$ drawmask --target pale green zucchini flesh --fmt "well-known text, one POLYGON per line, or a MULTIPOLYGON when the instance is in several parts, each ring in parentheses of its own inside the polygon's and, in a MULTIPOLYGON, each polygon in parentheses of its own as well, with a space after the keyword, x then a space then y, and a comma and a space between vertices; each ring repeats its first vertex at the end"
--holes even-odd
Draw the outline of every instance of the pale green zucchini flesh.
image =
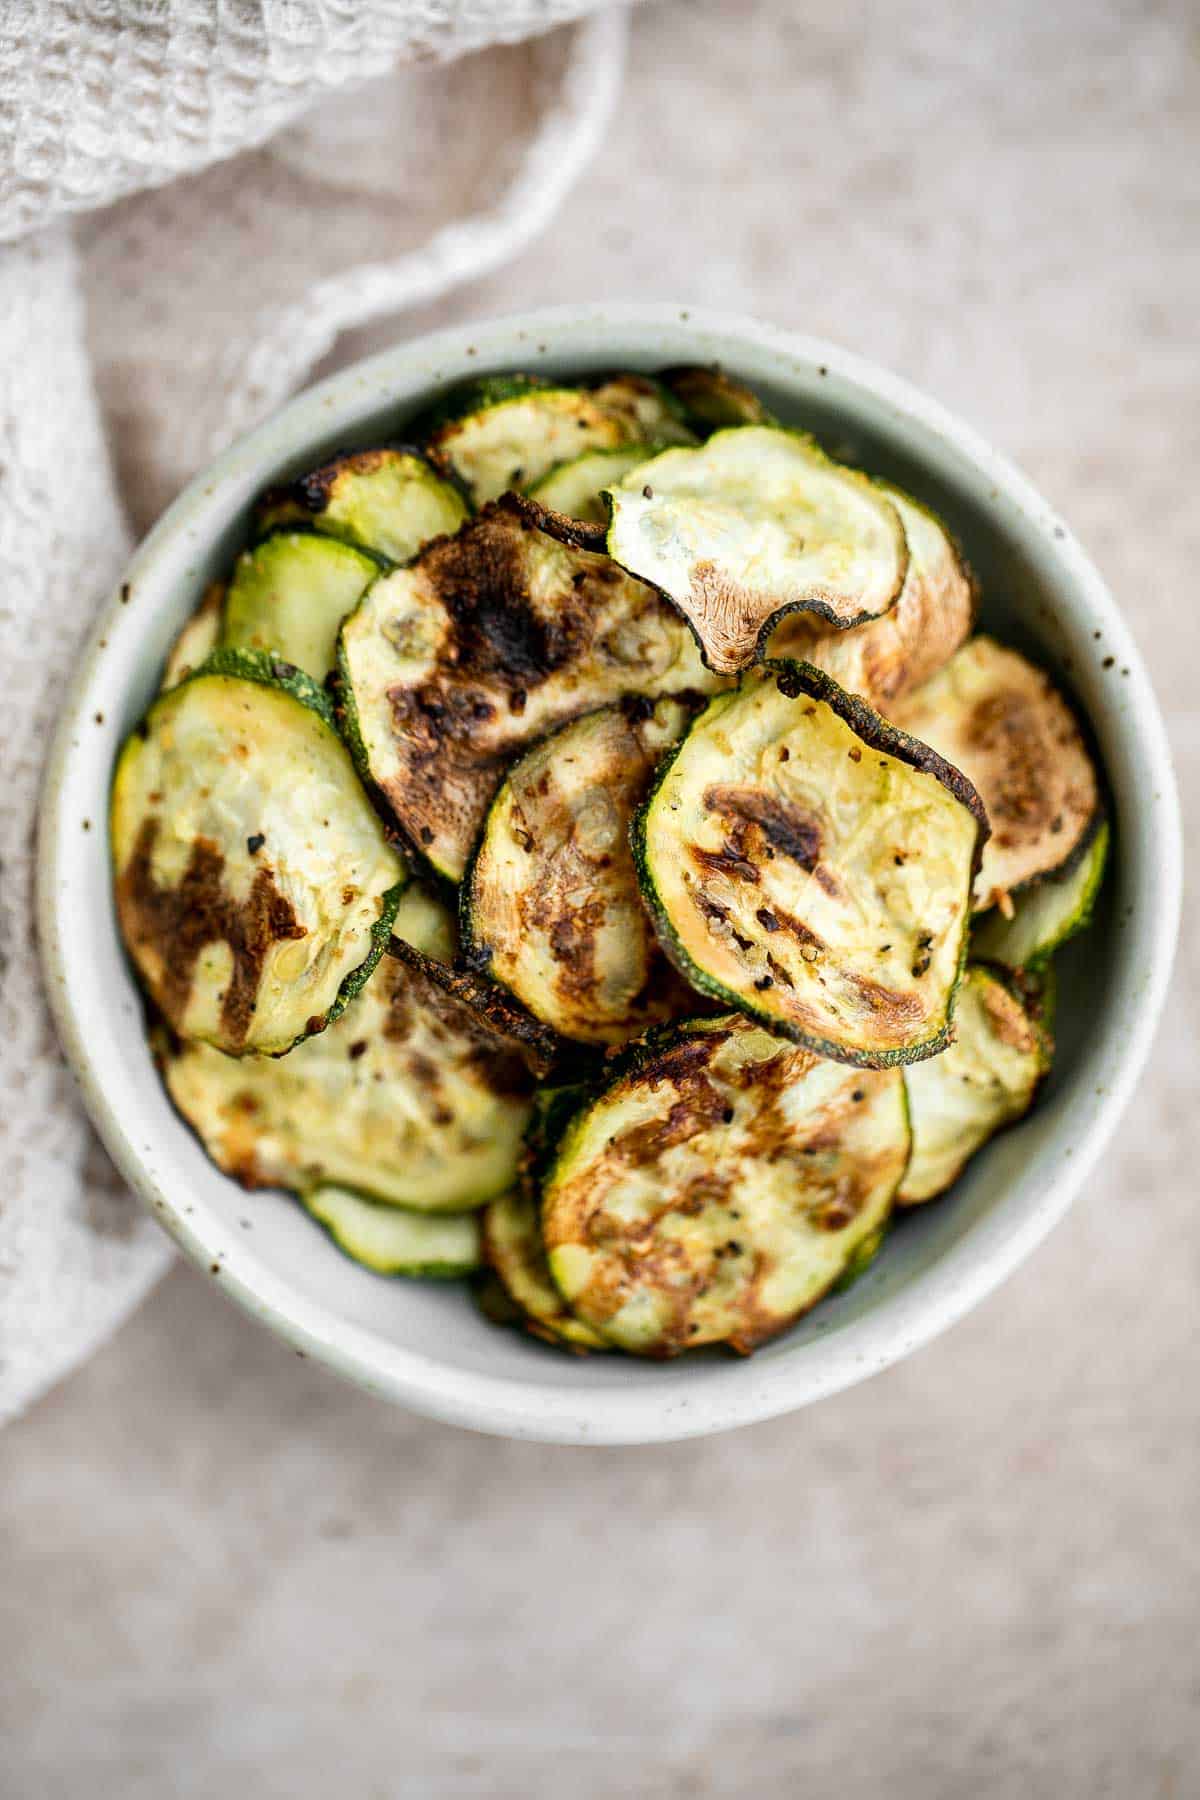
POLYGON ((165 666, 160 689, 163 693, 176 686, 199 668, 217 648, 220 637, 225 589, 221 582, 209 585, 199 606, 185 623, 174 642, 165 666))
POLYGON ((715 430, 748 425, 774 425, 776 421, 759 397, 749 387, 732 377, 718 366, 678 366, 662 371, 660 380, 682 406, 686 418, 702 436, 715 430))
POLYGON ((882 616, 845 631, 834 630, 811 614, 792 613, 773 631, 768 648, 770 656, 804 659, 827 672, 847 691, 863 696, 874 709, 890 717, 896 702, 934 675, 965 642, 974 626, 977 598, 975 581, 953 537, 933 512, 889 484, 878 482, 901 517, 910 551, 904 583, 895 606, 882 616))
POLYGON ((459 529, 469 510, 459 490, 431 467, 424 457, 411 450, 385 447, 341 456, 288 486, 268 492, 256 513, 256 527, 262 534, 283 526, 302 527, 346 541, 395 563, 406 563, 426 541, 459 529))
POLYGON ((478 404, 434 426, 426 442, 433 461, 466 489, 477 508, 511 489, 529 488, 557 465, 587 450, 616 447, 635 435, 626 419, 606 409, 596 398, 580 389, 538 386, 507 393, 485 387, 478 404))
POLYGON ((348 1257, 380 1275, 433 1279, 461 1279, 479 1269, 482 1261, 480 1223, 475 1213, 436 1218, 378 1204, 349 1189, 332 1185, 319 1187, 302 1196, 304 1206, 348 1257))
POLYGON ((692 984, 828 1057, 873 1068, 935 1054, 946 1041, 966 943, 971 886, 986 828, 978 797, 965 779, 927 747, 905 737, 809 665, 771 662, 710 703, 663 766, 650 797, 635 819, 633 838, 640 879, 664 946, 692 984))
POLYGON ((517 1187, 490 1203, 482 1217, 483 1256, 517 1310, 517 1320, 535 1336, 583 1351, 609 1349, 607 1341, 573 1314, 552 1280, 541 1233, 539 1210, 535 1197, 517 1187))
POLYGON ((246 653, 219 652, 195 674, 158 700, 122 749, 114 776, 110 822, 118 919, 130 956, 151 996, 177 1035, 209 1041, 225 1051, 281 1054, 334 1019, 381 955, 407 873, 361 789, 319 690, 293 667, 246 653))
POLYGON ((315 532, 279 530, 240 556, 226 595, 221 637, 224 646, 271 652, 294 664, 320 684, 335 666, 337 634, 341 623, 379 572, 379 562, 351 545, 315 532))
MULTIPOLYGON (((281 1059, 229 1057, 206 1045, 167 1046, 161 1057, 171 1098, 219 1167, 248 1186, 280 1186, 304 1193, 320 1183, 339 1183, 381 1202, 425 1212, 460 1211, 483 1204, 517 1179, 533 1087, 523 1061, 430 977, 426 967, 388 956, 334 1024, 281 1059)), ((424 944, 441 946, 447 927, 430 903, 429 923, 422 928, 410 907, 407 926, 424 944)))
POLYGON ((971 952, 974 957, 1013 969, 1041 970, 1061 946, 1089 925, 1103 883, 1109 848, 1109 826, 1103 819, 1098 828, 1066 870, 1049 876, 1015 896, 1011 918, 997 906, 978 918, 972 931, 971 952))
POLYGON ((812 612, 841 630, 886 613, 900 595, 908 563, 907 541, 899 513, 883 489, 861 473, 833 462, 804 434, 776 428, 751 426, 718 431, 697 449, 669 449, 626 475, 609 492, 612 515, 606 543, 615 562, 665 592, 693 627, 709 667, 725 673, 746 667, 759 655, 773 625, 790 612, 812 612))
POLYGON ((626 474, 657 454, 661 446, 636 443, 615 448, 589 451, 557 466, 526 490, 530 498, 544 507, 585 524, 603 526, 607 519, 607 508, 602 497, 603 491, 620 481, 626 474))
POLYGON ((542 1228, 553 1279, 572 1311, 606 1340, 630 1352, 660 1358, 717 1341, 747 1352, 788 1326, 825 1294, 887 1219, 909 1155, 909 1125, 901 1071, 858 1072, 821 1059, 735 1017, 682 1025, 651 1046, 569 1125, 542 1191, 542 1228))
POLYGON ((631 693, 667 696, 687 691, 711 692, 717 684, 704 668, 686 626, 652 589, 617 570, 605 557, 564 544, 536 527, 511 496, 486 510, 454 538, 430 545, 409 566, 376 580, 342 628, 339 651, 344 729, 362 773, 383 798, 409 842, 446 878, 459 882, 505 766, 529 744, 564 719, 631 693))
POLYGON ((905 1070, 913 1140, 911 1158, 897 1197, 899 1205, 912 1205, 938 1196, 951 1186, 972 1156, 1000 1129, 1026 1114, 1051 1063, 1052 1045, 1045 1029, 1004 981, 987 969, 974 965, 967 970, 957 999, 954 1041, 941 1055, 905 1070))
POLYGON ((992 829, 975 886, 974 907, 979 912, 999 903, 1006 911, 1009 897, 1068 864, 1095 830, 1102 807, 1099 777, 1072 711, 1045 672, 1016 651, 983 634, 968 641, 933 678, 902 700, 892 711, 898 725, 930 745, 969 778, 981 795, 992 829))
POLYGON ((503 984, 537 1017, 567 1038, 603 1045, 623 1043, 652 1024, 687 1011, 690 995, 660 952, 639 891, 629 839, 629 824, 664 749, 677 740, 691 715, 682 702, 672 700, 604 708, 570 722, 537 744, 511 769, 493 801, 463 889, 464 952, 471 964, 503 984))

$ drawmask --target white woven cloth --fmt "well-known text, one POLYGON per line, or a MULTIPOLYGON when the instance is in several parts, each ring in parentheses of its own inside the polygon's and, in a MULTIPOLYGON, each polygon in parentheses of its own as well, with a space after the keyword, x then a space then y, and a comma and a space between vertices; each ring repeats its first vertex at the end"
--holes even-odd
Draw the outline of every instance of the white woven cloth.
POLYGON ((20 7, 0 3, 0 659, 6 691, 0 726, 0 1416, 3 1423, 90 1352, 130 1311, 165 1267, 170 1247, 121 1185, 80 1112, 41 996, 32 923, 32 869, 40 767, 64 680, 94 611, 141 529, 215 450, 279 403, 348 327, 436 297, 497 266, 546 226, 600 140, 619 93, 626 16, 610 10, 558 31, 597 0, 28 0, 20 7))

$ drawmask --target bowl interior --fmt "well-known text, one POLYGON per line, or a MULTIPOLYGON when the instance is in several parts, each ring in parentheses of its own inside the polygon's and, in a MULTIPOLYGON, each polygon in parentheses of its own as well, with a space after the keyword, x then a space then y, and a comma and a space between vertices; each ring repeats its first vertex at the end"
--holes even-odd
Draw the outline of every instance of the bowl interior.
POLYGON ((1011 469, 930 403, 841 353, 750 326, 702 320, 661 308, 556 315, 462 331, 386 354, 304 395, 195 482, 149 538, 101 621, 70 698, 48 778, 43 819, 41 921, 47 977, 65 1045, 96 1123, 120 1166, 201 1266, 296 1345, 366 1384, 441 1416, 486 1429, 565 1440, 638 1441, 718 1428, 784 1410, 880 1368, 961 1314, 1015 1265, 1061 1211, 1099 1149, 1142 1059, 1169 963, 1178 879, 1173 791, 1156 709, 1133 645, 1102 584, 1058 520, 1011 469), (744 1364, 712 1354, 654 1366, 614 1357, 572 1358, 484 1322, 462 1288, 381 1280, 347 1261, 286 1195, 246 1193, 215 1171, 167 1101, 146 1048, 140 998, 117 941, 104 826, 113 754, 152 696, 170 641, 210 580, 223 573, 242 542, 254 493, 339 449, 403 438, 405 421, 439 386, 469 374, 519 366, 565 375, 620 366, 649 369, 680 361, 719 361, 755 384, 783 419, 812 429, 837 453, 894 478, 948 519, 982 580, 984 626, 1032 652, 1076 698, 1094 730, 1114 801, 1116 854, 1094 928, 1060 958, 1059 1057, 1040 1106, 1025 1123, 993 1141, 948 1198, 902 1219, 868 1275, 744 1364))

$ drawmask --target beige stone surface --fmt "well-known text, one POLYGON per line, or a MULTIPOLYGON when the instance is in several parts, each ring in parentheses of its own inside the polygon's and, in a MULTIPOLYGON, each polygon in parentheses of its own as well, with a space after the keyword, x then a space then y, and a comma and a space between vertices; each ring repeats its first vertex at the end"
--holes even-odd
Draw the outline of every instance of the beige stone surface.
MULTIPOLYGON (((1177 996, 1138 1102, 1079 1206, 1022 1273, 954 1333, 871 1384, 796 1416, 716 1440, 643 1451, 578 1452, 478 1439, 385 1409, 299 1361, 181 1268, 110 1348, 0 1440, 0 1791, 7 1800, 420 1796, 798 1795, 1182 1800, 1200 1790, 1200 1446, 1197 1368, 1200 958, 1187 908, 1177 996)), ((924 383, 1016 456, 1093 549, 1131 617, 1169 713, 1192 830, 1200 829, 1199 607, 1200 87, 1195 14, 1187 6, 1096 3, 733 5, 647 7, 636 20, 628 91, 613 139, 553 236, 509 272, 460 297, 452 317, 598 293, 734 306, 842 340, 924 383)))

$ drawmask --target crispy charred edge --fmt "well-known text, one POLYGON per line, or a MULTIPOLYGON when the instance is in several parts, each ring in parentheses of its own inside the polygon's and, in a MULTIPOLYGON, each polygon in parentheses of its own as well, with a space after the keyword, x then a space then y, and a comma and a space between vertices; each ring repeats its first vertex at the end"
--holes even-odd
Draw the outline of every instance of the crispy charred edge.
MULTIPOLYGON (((318 1190, 295 1190, 294 1198, 307 1218, 319 1227, 342 1256, 355 1265, 384 1280, 466 1280, 477 1274, 477 1267, 437 1261, 406 1264, 395 1269, 383 1270, 352 1252, 341 1239, 332 1223, 315 1211, 310 1199, 318 1190)), ((366 1204, 393 1211, 405 1211, 392 1203, 382 1202, 359 1190, 347 1187, 347 1191, 366 1204)), ((413 1217, 432 1218, 436 1217, 453 1218, 461 1215, 435 1215, 414 1213, 413 1217)))
MULTIPOLYGON (((924 1060, 943 1051, 952 1039, 954 999, 968 959, 970 912, 965 910, 957 962, 944 1023, 935 1035, 919 1044, 888 1051, 863 1051, 806 1032, 757 1005, 752 993, 739 994, 700 967, 679 940, 661 899, 650 863, 647 838, 649 815, 660 791, 693 732, 745 691, 740 687, 714 696, 678 741, 663 754, 645 799, 631 821, 630 833, 638 882, 661 948, 682 977, 698 991, 744 1015, 773 1034, 799 1044, 822 1058, 866 1069, 886 1069, 924 1060)), ((760 678, 789 679, 795 690, 780 686, 787 698, 804 694, 827 703, 866 744, 935 777, 970 811, 976 822, 976 840, 966 889, 969 896, 990 829, 980 796, 966 777, 925 744, 892 726, 857 696, 848 694, 830 677, 812 665, 788 659, 773 659, 760 665, 760 678)))
POLYGON ((535 1078, 544 1079, 552 1073, 557 1077, 577 1069, 586 1069, 596 1061, 595 1053, 589 1054, 584 1047, 563 1038, 535 1018, 505 990, 476 971, 460 964, 448 965, 427 956, 393 935, 386 943, 387 953, 429 980, 468 1009, 489 1032, 518 1052, 535 1078))
POLYGON ((583 392, 572 384, 553 381, 543 376, 520 372, 503 372, 468 378, 450 385, 443 393, 420 409, 408 423, 407 430, 412 440, 421 443, 443 427, 495 406, 533 393, 556 391, 583 392))
MULTIPOLYGON (((255 503, 250 548, 281 531, 309 530, 323 536, 318 526, 306 524, 303 517, 294 522, 273 517, 281 507, 295 506, 300 514, 316 519, 328 508, 338 477, 345 471, 368 474, 394 456, 407 457, 422 465, 432 478, 445 482, 466 498, 457 480, 432 463, 424 448, 412 441, 391 443, 357 451, 341 450, 316 468, 287 482, 276 484, 264 490, 255 503)), ((385 568, 393 566, 380 552, 356 539, 346 538, 348 542, 385 568)))
MULTIPOLYGON (((903 522, 882 481, 829 456, 811 432, 776 424, 771 427, 801 441, 818 462, 834 469, 861 485, 879 490, 895 520, 900 546, 899 568, 893 590, 885 606, 878 611, 861 611, 845 619, 839 616, 833 603, 821 597, 819 590, 796 601, 781 603, 760 626, 752 649, 746 661, 733 670, 715 665, 698 627, 669 592, 645 575, 632 570, 616 555, 612 540, 616 522, 615 491, 605 488, 601 495, 609 514, 607 525, 584 528, 603 532, 602 550, 627 574, 651 588, 683 619, 695 642, 703 664, 715 674, 728 676, 765 663, 768 640, 785 618, 798 613, 818 616, 838 632, 854 629, 884 617, 894 609, 906 580, 911 555, 903 522)), ((658 453, 700 451, 704 446, 671 445, 658 453)), ((737 426, 714 429, 706 441, 743 429, 737 426)))
MULTIPOLYGON (((271 653, 247 650, 219 649, 175 687, 158 697, 132 735, 142 735, 157 709, 180 694, 191 683, 212 675, 243 680, 284 692, 317 715, 342 745, 329 696, 304 672, 271 653)), ((345 976, 324 1015, 315 1015, 306 1029, 278 1051, 256 1051, 252 1054, 280 1057, 336 1020, 369 979, 391 937, 391 928, 402 896, 411 878, 407 868, 399 881, 383 893, 379 913, 370 930, 370 945, 365 959, 345 976)), ((114 764, 114 784, 121 759, 131 740, 127 738, 114 764)), ((212 1044, 230 1054, 222 1044, 212 1044)))
POLYGON ((777 420, 752 389, 732 376, 717 362, 710 365, 673 365, 659 371, 658 382, 672 397, 686 421, 700 430, 702 436, 715 430, 735 427, 743 424, 777 424, 777 420))
POLYGON ((551 508, 546 507, 530 496, 509 490, 490 504, 521 519, 529 525, 569 548, 604 555, 608 526, 592 525, 551 508))

